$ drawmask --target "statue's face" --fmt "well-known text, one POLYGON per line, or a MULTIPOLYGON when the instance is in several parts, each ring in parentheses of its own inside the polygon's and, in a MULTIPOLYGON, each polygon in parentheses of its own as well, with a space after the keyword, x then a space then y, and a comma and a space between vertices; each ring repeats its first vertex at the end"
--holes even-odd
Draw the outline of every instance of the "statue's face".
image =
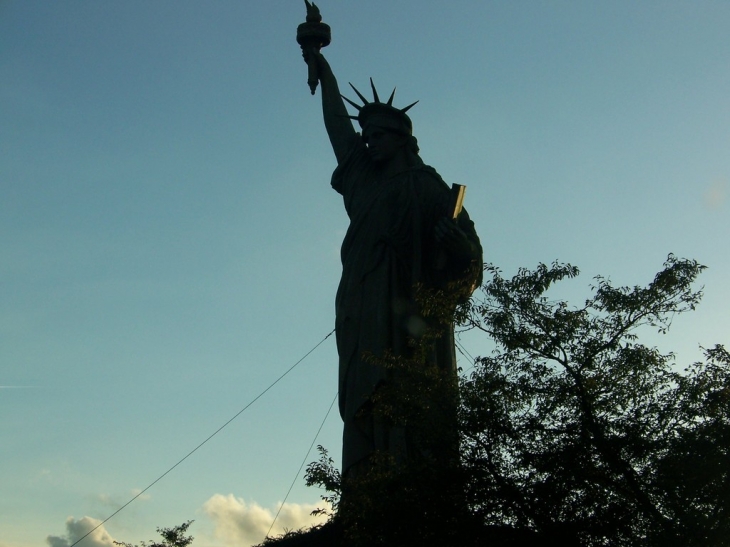
POLYGON ((407 137, 398 133, 386 130, 376 126, 369 126, 363 132, 363 139, 367 146, 371 159, 376 163, 381 164, 389 162, 404 150, 407 139, 407 137))

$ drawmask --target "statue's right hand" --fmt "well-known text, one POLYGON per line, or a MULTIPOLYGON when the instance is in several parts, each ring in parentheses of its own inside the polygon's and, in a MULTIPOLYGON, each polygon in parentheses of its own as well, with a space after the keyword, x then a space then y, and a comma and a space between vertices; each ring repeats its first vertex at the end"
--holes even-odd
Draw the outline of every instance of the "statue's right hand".
POLYGON ((302 48, 302 56, 305 62, 305 63, 309 64, 310 59, 314 59, 318 67, 319 68, 323 66, 326 62, 320 50, 312 47, 302 48))

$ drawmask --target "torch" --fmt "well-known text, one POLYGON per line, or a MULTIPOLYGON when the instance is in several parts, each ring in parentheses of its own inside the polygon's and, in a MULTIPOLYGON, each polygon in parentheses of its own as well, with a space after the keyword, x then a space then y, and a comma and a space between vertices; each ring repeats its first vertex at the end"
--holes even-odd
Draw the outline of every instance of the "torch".
POLYGON ((331 30, 328 24, 322 23, 322 17, 318 7, 312 2, 305 0, 307 12, 306 21, 298 26, 296 39, 305 55, 308 65, 308 83, 312 95, 314 95, 318 82, 318 69, 316 60, 314 56, 321 48, 330 44, 331 38, 331 30))

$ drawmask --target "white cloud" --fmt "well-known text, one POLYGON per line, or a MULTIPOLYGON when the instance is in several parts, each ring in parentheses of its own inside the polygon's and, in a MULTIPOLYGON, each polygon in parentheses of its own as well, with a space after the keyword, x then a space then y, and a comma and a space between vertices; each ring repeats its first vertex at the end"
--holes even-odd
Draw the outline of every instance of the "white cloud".
POLYGON ((706 207, 712 210, 716 210, 721 208, 726 200, 727 192, 727 180, 723 179, 715 179, 706 191, 704 195, 704 199, 706 207))
POLYGON ((95 500, 103 505, 115 510, 120 508, 124 505, 129 503, 133 498, 137 501, 146 501, 152 498, 149 494, 140 494, 142 490, 140 489, 132 489, 129 493, 122 496, 120 495, 113 496, 105 493, 99 494, 94 498, 95 500))
MULTIPOLYGON (((250 545, 263 541, 281 503, 274 509, 263 508, 255 502, 247 503, 242 498, 237 498, 232 494, 227 495, 215 494, 203 505, 203 511, 214 521, 216 538, 227 544, 235 544, 250 545)), ((315 517, 311 516, 311 512, 318 507, 323 507, 323 503, 317 504, 297 504, 285 503, 270 534, 277 535, 289 530, 294 530, 316 524, 323 524, 327 518, 323 516, 315 517)))
MULTIPOLYGON (((87 516, 77 520, 69 516, 66 522, 67 533, 65 537, 49 535, 46 540, 50 547, 68 547, 83 537, 100 524, 101 521, 87 516)), ((115 547, 113 538, 110 536, 103 526, 99 526, 85 538, 83 542, 79 544, 79 547, 115 547)))
POLYGON ((137 498, 135 499, 142 501, 146 501, 151 499, 151 495, 149 494, 141 494, 142 490, 143 489, 136 488, 131 490, 131 494, 137 498))

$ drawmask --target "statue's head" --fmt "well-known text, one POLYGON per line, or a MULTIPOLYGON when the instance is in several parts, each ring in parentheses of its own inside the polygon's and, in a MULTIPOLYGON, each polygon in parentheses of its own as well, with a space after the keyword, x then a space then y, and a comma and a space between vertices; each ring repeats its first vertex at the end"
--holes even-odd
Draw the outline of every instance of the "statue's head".
POLYGON ((409 161, 408 148, 408 141, 414 137, 373 124, 367 124, 363 130, 362 135, 363 140, 367 146, 370 157, 376 164, 383 165, 400 156, 404 158, 408 165, 413 165, 414 161, 409 161))
POLYGON ((372 102, 363 106, 359 112, 357 118, 363 132, 370 126, 374 126, 389 131, 408 136, 412 135, 413 128, 411 120, 405 112, 386 103, 378 103, 372 102))
POLYGON ((406 112, 419 101, 413 103, 402 109, 395 107, 392 104, 395 93, 395 88, 386 103, 381 102, 371 77, 370 81, 373 94, 373 101, 368 101, 351 83, 350 85, 364 104, 360 105, 343 96, 344 99, 358 111, 358 116, 350 116, 352 120, 357 120, 362 130, 363 136, 367 143, 372 135, 377 135, 383 132, 391 133, 402 138, 392 138, 396 142, 402 142, 410 154, 418 154, 418 144, 412 133, 413 129, 412 122, 406 112))

